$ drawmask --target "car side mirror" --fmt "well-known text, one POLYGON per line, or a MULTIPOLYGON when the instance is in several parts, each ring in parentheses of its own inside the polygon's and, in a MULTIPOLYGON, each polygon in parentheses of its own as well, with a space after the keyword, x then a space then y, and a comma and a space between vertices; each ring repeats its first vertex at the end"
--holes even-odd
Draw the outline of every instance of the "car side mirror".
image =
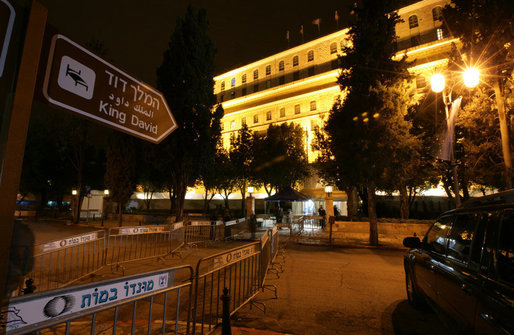
POLYGON ((403 245, 408 248, 418 248, 422 245, 420 240, 419 237, 408 237, 403 240, 403 245))

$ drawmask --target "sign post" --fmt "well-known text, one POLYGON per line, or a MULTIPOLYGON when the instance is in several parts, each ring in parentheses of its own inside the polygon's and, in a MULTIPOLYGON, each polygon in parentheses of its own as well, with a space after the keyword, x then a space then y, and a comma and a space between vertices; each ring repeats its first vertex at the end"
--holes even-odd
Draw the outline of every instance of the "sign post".
POLYGON ((49 102, 57 107, 80 115, 91 120, 150 142, 159 143, 178 127, 162 94, 154 88, 136 79, 102 59, 63 35, 55 35, 52 40, 43 88, 43 94, 49 102))

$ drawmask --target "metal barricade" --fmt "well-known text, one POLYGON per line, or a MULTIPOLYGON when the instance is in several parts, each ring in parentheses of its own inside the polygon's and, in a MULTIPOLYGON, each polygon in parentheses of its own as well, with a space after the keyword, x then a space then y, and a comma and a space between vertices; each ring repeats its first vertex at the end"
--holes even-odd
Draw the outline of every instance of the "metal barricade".
POLYGON ((180 247, 183 243, 183 227, 182 223, 177 223, 170 225, 140 226, 113 228, 109 230, 109 240, 106 255, 106 265, 113 265, 136 260, 140 260, 154 257, 165 256, 180 247))
POLYGON ((250 236, 249 221, 245 218, 241 218, 239 219, 233 220, 225 222, 225 239, 230 239, 247 238, 250 236))
POLYGON ((275 261, 278 254, 279 248, 279 240, 278 227, 274 226, 270 232, 271 237, 270 239, 271 263, 275 261))
POLYGON ((231 315, 247 303, 257 294, 261 284, 261 258, 260 242, 255 242, 201 259, 197 264, 195 276, 195 293, 194 306, 192 312, 192 317, 193 323, 192 330, 194 335, 197 331, 202 334, 206 331, 208 333, 217 327, 221 321, 222 311, 222 306, 220 298, 224 287, 228 288, 230 293, 232 309, 231 315))
POLYGON ((219 240, 223 239, 223 233, 224 229, 222 221, 192 221, 189 225, 185 226, 184 239, 186 244, 198 243, 203 242, 210 241, 219 240))
POLYGON ((26 275, 26 278, 32 278, 36 287, 37 291, 45 291, 55 288, 62 287, 93 273, 102 268, 105 263, 105 254, 107 239, 107 232, 103 230, 99 230, 36 245, 34 249, 33 264, 33 268, 31 272, 26 275))
POLYGON ((193 270, 191 266, 181 266, 162 270, 62 289, 55 290, 11 299, 9 305, 2 308, 2 319, 0 319, 0 327, 5 328, 7 335, 25 334, 42 331, 55 334, 125 334, 129 333, 134 334, 189 334, 192 294, 193 270))

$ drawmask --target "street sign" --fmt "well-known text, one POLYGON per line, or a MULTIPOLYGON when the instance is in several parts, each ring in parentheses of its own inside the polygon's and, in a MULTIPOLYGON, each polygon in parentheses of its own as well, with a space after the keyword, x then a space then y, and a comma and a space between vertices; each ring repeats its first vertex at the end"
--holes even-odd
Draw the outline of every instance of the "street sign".
POLYGON ((136 79, 62 35, 55 35, 52 40, 43 88, 43 94, 50 103, 62 109, 73 112, 92 120, 129 134, 154 143, 159 143, 175 129, 177 125, 167 104, 161 93, 147 84, 136 79))
POLYGON ((0 77, 2 77, 5 65, 5 62, 7 57, 7 53, 12 33, 14 23, 15 15, 15 10, 9 2, 5 0, 0 0, 0 45, 1 49, 0 54, 0 77))

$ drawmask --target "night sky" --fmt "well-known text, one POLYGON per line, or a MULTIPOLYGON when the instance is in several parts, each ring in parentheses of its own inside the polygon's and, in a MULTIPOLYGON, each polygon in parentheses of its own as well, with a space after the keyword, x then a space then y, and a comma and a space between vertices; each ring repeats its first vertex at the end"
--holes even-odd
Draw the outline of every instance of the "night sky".
MULTIPOLYGON (((57 28, 61 33, 83 45, 88 41, 95 39, 101 41, 107 51, 106 58, 117 66, 131 74, 153 85, 156 79, 156 68, 162 63, 162 56, 175 26, 177 17, 183 17, 189 2, 170 0, 90 0, 86 1, 70 0, 39 0, 48 10, 48 23, 57 28)), ((322 0, 312 1, 270 0, 252 1, 230 0, 192 0, 195 9, 205 8, 210 22, 209 33, 217 48, 215 73, 220 74, 226 71, 281 51, 287 49, 286 31, 290 30, 290 48, 301 43, 300 25, 304 25, 304 42, 338 30, 334 16, 336 9, 340 16, 339 27, 343 28, 346 24, 350 0, 322 0), (316 18, 321 18, 320 33, 312 22, 316 18)))

